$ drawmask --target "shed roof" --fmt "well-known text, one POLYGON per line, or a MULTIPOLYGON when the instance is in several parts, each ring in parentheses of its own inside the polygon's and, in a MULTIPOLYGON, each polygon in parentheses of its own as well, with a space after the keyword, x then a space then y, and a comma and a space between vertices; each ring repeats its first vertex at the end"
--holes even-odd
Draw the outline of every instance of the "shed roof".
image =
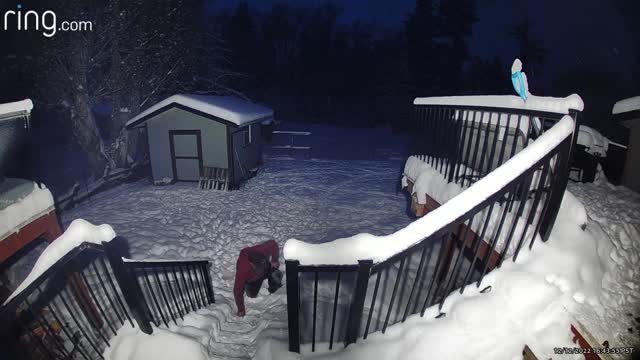
POLYGON ((148 108, 127 122, 126 127, 132 128, 144 122, 159 113, 173 107, 186 107, 221 119, 236 125, 241 126, 257 120, 272 116, 274 112, 269 108, 232 96, 215 96, 184 94, 177 94, 169 97, 148 108))

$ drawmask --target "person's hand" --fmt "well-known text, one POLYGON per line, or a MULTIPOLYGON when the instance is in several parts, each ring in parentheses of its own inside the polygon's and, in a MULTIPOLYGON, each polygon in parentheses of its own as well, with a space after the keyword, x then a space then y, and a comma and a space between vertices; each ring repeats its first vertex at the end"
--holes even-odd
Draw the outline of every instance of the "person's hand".
POLYGON ((244 317, 245 315, 245 311, 243 310, 239 310, 237 313, 238 316, 240 317, 244 317))

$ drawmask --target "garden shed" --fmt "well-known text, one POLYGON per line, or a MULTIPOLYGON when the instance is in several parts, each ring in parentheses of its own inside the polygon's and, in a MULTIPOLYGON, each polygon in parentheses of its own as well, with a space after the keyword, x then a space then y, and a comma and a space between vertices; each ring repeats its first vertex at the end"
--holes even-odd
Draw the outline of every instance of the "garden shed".
POLYGON ((178 181, 198 181, 206 171, 223 169, 229 180, 229 188, 237 187, 239 183, 253 175, 261 161, 262 150, 261 143, 261 122, 273 120, 273 110, 263 106, 232 96, 214 96, 179 94, 170 97, 150 107, 126 123, 127 129, 146 128, 153 182, 157 184, 178 181))

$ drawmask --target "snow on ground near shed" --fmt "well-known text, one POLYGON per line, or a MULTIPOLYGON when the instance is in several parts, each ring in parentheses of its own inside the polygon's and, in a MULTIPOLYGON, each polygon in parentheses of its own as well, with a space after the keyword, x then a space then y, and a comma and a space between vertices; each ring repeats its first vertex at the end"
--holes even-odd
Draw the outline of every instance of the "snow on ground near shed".
POLYGON ((404 194, 397 192, 397 184, 403 164, 402 160, 361 161, 325 160, 308 160, 304 161, 269 159, 254 178, 238 191, 224 192, 198 190, 195 184, 185 183, 160 187, 150 185, 143 181, 123 185, 99 194, 75 208, 63 213, 63 223, 79 217, 95 222, 109 223, 119 235, 128 239, 132 259, 165 259, 208 258, 212 263, 212 278, 216 300, 213 311, 223 311, 224 315, 217 316, 206 328, 212 340, 206 347, 219 357, 246 357, 253 354, 257 332, 269 325, 277 328, 286 327, 285 288, 269 296, 264 288, 257 299, 245 299, 248 312, 245 318, 236 318, 232 290, 237 255, 242 247, 275 238, 281 248, 286 238, 299 237, 321 242, 366 231, 379 235, 389 234, 409 224, 411 220, 407 214, 407 200, 404 194))
POLYGON ((273 115, 273 110, 257 104, 231 96, 214 96, 183 94, 178 94, 161 101, 148 108, 127 122, 127 126, 131 126, 139 120, 160 109, 172 104, 179 104, 217 117, 234 123, 239 126, 257 119, 268 117, 273 115))

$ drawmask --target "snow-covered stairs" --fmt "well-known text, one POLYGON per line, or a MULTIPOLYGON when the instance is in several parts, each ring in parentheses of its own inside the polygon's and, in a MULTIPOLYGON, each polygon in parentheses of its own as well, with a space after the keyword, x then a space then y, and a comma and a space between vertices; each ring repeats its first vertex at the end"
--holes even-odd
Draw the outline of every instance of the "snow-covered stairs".
MULTIPOLYGON (((197 312, 194 316, 203 317, 208 321, 208 339, 205 345, 210 359, 250 359, 255 352, 256 340, 261 332, 267 327, 286 328, 286 305, 284 295, 276 294, 270 296, 262 294, 256 299, 248 299, 254 301, 247 301, 248 314, 244 317, 237 317, 235 307, 231 294, 217 294, 216 303, 197 312)), ((185 325, 189 327, 190 323, 185 319, 185 325)))
POLYGON ((233 293, 216 291, 216 303, 189 313, 182 319, 169 323, 169 327, 164 326, 154 327, 152 335, 143 334, 138 328, 133 329, 127 325, 120 329, 117 337, 111 340, 112 346, 105 351, 105 359, 135 358, 135 354, 146 353, 165 347, 167 343, 177 344, 170 354, 161 352, 160 356, 169 357, 183 353, 195 352, 199 354, 198 359, 215 359, 226 360, 251 359, 256 351, 256 343, 261 332, 267 328, 281 330, 282 334, 286 334, 287 325, 286 320, 286 305, 284 288, 274 294, 270 295, 264 288, 256 299, 246 299, 247 315, 239 318, 236 314, 236 306, 233 300, 233 293))

